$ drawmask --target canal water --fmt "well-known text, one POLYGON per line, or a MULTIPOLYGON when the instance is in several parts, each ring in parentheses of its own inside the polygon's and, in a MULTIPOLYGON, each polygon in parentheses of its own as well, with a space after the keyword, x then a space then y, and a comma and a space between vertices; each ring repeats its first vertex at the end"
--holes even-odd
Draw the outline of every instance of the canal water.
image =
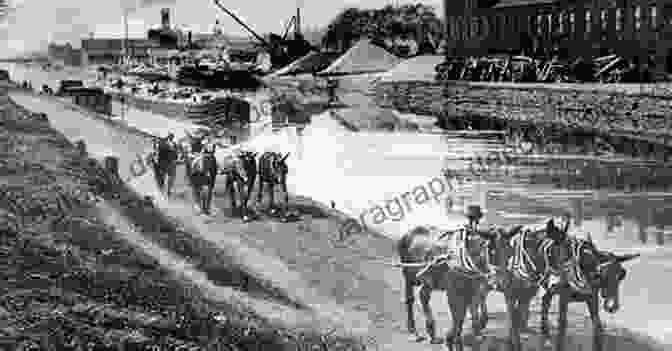
MULTIPOLYGON (((615 157, 598 161, 580 155, 560 154, 523 157, 506 156, 510 148, 499 139, 469 138, 447 135, 404 132, 350 132, 326 113, 314 117, 312 123, 303 130, 285 129, 274 132, 268 129, 254 133, 240 147, 260 151, 272 150, 290 153, 289 191, 329 204, 333 201, 336 208, 360 219, 362 224, 395 238, 416 225, 458 226, 465 222, 462 212, 467 205, 480 204, 486 211, 485 222, 501 224, 540 224, 551 216, 572 213, 573 229, 578 236, 589 233, 601 248, 612 249, 620 253, 641 252, 642 258, 627 264, 628 274, 622 289, 624 306, 617 314, 604 316, 605 321, 626 326, 672 343, 671 321, 672 307, 667 294, 668 285, 665 278, 672 268, 672 195, 670 188, 672 177, 665 166, 615 157), (415 197, 423 191, 437 193, 436 200, 415 197), (450 181, 442 174, 444 169, 450 169, 450 181), (441 182, 445 189, 439 192, 441 182)), ((129 155, 148 149, 149 145, 138 138, 124 140, 97 121, 73 121, 49 115, 55 126, 67 134, 85 136, 91 150, 129 155)), ((131 110, 126 117, 133 123, 141 123, 158 135, 178 126, 168 124, 163 117, 131 110)), ((28 72, 35 87, 43 81, 63 79, 45 71, 28 72)), ((24 97, 27 102, 39 104, 34 98, 24 97)), ((20 80, 19 75, 10 69, 13 79, 20 80)))

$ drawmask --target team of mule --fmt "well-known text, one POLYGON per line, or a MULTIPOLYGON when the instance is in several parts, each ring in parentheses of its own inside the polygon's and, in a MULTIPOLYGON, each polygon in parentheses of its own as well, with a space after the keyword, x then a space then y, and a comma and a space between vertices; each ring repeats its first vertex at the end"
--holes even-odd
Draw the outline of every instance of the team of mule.
MULTIPOLYGON (((522 350, 520 333, 527 329, 531 302, 542 286, 541 332, 548 336, 548 313, 553 295, 560 295, 556 350, 563 350, 567 326, 567 309, 570 302, 585 302, 592 320, 594 351, 603 351, 603 340, 599 300, 607 313, 615 313, 619 308, 619 290, 626 273, 623 263, 637 257, 637 254, 621 255, 598 250, 592 240, 576 238, 568 235, 570 218, 566 217, 547 221, 545 227, 533 230, 519 225, 511 229, 497 228, 480 229, 479 223, 483 215, 478 206, 469 206, 467 212, 469 224, 455 231, 446 231, 433 227, 416 227, 398 239, 397 248, 405 287, 407 327, 415 340, 423 340, 417 333, 414 315, 415 288, 419 286, 419 295, 430 343, 441 343, 436 334, 436 325, 430 301, 432 291, 444 291, 447 297, 453 325, 444 340, 449 347, 463 349, 462 336, 467 309, 471 315, 474 335, 479 335, 488 323, 487 297, 491 291, 504 294, 508 318, 508 338, 510 348, 515 351, 522 350)), ((186 177, 198 205, 205 214, 209 213, 217 175, 226 176, 225 187, 231 199, 232 208, 236 208, 236 193, 240 199, 241 214, 245 217, 255 182, 259 178, 257 202, 261 204, 265 188, 270 198, 270 206, 273 211, 275 186, 279 186, 284 192, 284 205, 288 204, 287 183, 287 155, 269 151, 261 154, 257 162, 257 153, 245 151, 230 154, 221 161, 215 157, 216 143, 204 144, 202 138, 187 135, 187 145, 175 143, 173 134, 156 143, 147 161, 153 166, 158 186, 170 196, 178 164, 184 162, 186 170, 186 177)))
POLYGON ((221 175, 225 177, 225 191, 230 196, 232 208, 239 210, 242 216, 246 219, 249 203, 255 182, 259 179, 259 188, 257 198, 257 202, 261 203, 263 199, 263 190, 267 189, 269 194, 271 211, 275 211, 274 194, 275 187, 279 186, 284 193, 284 204, 286 209, 288 202, 286 178, 288 173, 287 159, 290 154, 282 154, 275 152, 266 152, 260 155, 257 163, 257 152, 239 151, 228 153, 221 159, 217 159, 216 149, 223 144, 211 142, 206 142, 203 137, 195 136, 188 134, 183 142, 179 143, 174 140, 174 136, 171 132, 167 137, 155 141, 153 149, 146 161, 152 166, 157 184, 166 195, 171 196, 178 164, 184 164, 187 183, 192 189, 193 198, 199 210, 206 214, 210 214, 213 195, 217 177, 221 175), (241 203, 239 207, 236 202, 237 197, 241 203))
POLYGON ((522 350, 520 334, 527 329, 531 302, 541 287, 545 287, 542 299, 542 333, 548 335, 548 312, 552 296, 560 294, 559 317, 556 350, 563 350, 567 324, 567 305, 571 302, 585 302, 593 320, 593 351, 602 351, 602 329, 599 314, 599 298, 603 299, 603 309, 611 314, 619 309, 619 288, 626 271, 621 264, 639 255, 620 255, 598 250, 590 239, 579 239, 568 235, 569 218, 550 219, 543 228, 535 230, 517 226, 509 230, 501 228, 478 229, 478 223, 482 216, 479 206, 469 206, 467 213, 469 224, 455 231, 442 231, 434 227, 416 227, 404 235, 398 242, 397 248, 405 286, 408 331, 415 340, 422 340, 415 327, 414 312, 415 288, 419 286, 419 295, 430 343, 442 342, 435 334, 435 323, 430 303, 431 292, 437 290, 446 292, 453 324, 444 341, 451 348, 463 349, 462 332, 467 310, 471 313, 473 334, 478 336, 488 323, 486 299, 491 291, 502 293, 505 297, 508 319, 508 337, 510 350, 522 350))

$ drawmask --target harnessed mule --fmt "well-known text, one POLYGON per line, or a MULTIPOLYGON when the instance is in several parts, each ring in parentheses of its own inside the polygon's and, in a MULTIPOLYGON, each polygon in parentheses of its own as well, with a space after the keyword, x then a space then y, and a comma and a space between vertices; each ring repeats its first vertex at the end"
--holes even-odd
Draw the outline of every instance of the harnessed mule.
POLYGON ((176 144, 171 147, 167 145, 162 145, 162 141, 155 141, 153 145, 153 150, 148 156, 146 160, 148 164, 152 166, 157 184, 160 190, 170 197, 172 190, 176 174, 176 168, 182 153, 180 146, 176 144))
MULTIPOLYGON (((592 241, 576 238, 568 238, 570 260, 554 269, 544 283, 546 292, 542 297, 541 322, 542 334, 548 336, 548 313, 552 298, 556 294, 560 296, 559 308, 558 333, 556 344, 556 350, 563 350, 567 324, 567 305, 571 302, 585 302, 591 316, 593 331, 593 351, 603 351, 602 327, 599 312, 599 301, 600 295, 604 300, 603 309, 609 313, 615 313, 619 308, 619 291, 620 285, 627 273, 621 264, 639 256, 639 254, 618 255, 597 250, 592 241)), ((546 243, 544 249, 544 256, 549 265, 553 265, 558 260, 557 253, 553 251, 550 243, 546 243)))
POLYGON ((210 151, 205 151, 192 157, 185 155, 186 163, 186 175, 188 182, 192 188, 193 195, 196 202, 204 214, 210 214, 210 207, 216 179, 218 172, 218 166, 214 154, 216 145, 212 145, 210 151))
POLYGON ((283 156, 279 153, 275 152, 264 152, 260 158, 258 171, 259 179, 259 189, 257 197, 257 202, 261 204, 263 197, 264 186, 267 185, 268 192, 270 199, 269 209, 273 210, 274 200, 274 194, 275 186, 280 185, 284 194, 285 209, 288 205, 288 196, 286 180, 288 169, 286 161, 290 154, 290 152, 283 156))
POLYGON ((511 349, 521 351, 522 347, 520 334, 527 326, 530 304, 546 274, 548 269, 545 263, 542 250, 542 244, 549 237, 554 237, 563 230, 556 226, 552 219, 547 222, 546 228, 538 231, 522 230, 523 226, 517 226, 507 232, 501 228, 490 232, 476 232, 482 237, 487 239, 490 252, 488 256, 493 264, 491 264, 489 284, 483 294, 485 299, 490 291, 494 290, 504 294, 507 306, 507 312, 509 320, 509 341, 511 349))
POLYGON ((493 290, 504 294, 507 307, 507 312, 509 320, 509 342, 513 350, 522 350, 520 333, 527 328, 530 304, 536 294, 545 274, 546 269, 541 252, 541 245, 545 234, 544 230, 534 231, 526 230, 522 231, 518 226, 516 231, 507 236, 499 234, 494 240, 495 261, 493 290))
POLYGON ((417 227, 404 235, 397 243, 397 250, 400 257, 405 289, 405 300, 407 312, 407 329, 418 340, 414 316, 414 288, 420 286, 419 296, 426 322, 426 329, 432 343, 441 343, 435 334, 435 320, 429 303, 432 291, 437 290, 446 291, 453 321, 452 328, 446 336, 445 343, 451 347, 455 345, 462 347, 461 339, 463 325, 468 307, 472 318, 474 334, 478 335, 487 321, 487 309, 485 313, 485 294, 488 275, 488 255, 487 240, 477 235, 470 235, 466 229, 443 233, 434 227, 417 227))
POLYGON ((226 192, 230 194, 232 208, 236 208, 235 192, 237 191, 240 197, 241 205, 241 216, 246 216, 248 207, 248 203, 257 175, 256 152, 242 151, 237 155, 226 159, 222 164, 220 174, 226 175, 226 192))

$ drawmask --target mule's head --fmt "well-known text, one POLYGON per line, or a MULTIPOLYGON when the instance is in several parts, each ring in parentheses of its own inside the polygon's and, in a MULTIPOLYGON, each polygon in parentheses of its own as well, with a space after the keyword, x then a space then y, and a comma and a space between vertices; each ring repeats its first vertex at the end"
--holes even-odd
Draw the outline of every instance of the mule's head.
POLYGON ((600 253, 600 261, 597 272, 598 283, 600 294, 603 299, 603 309, 609 313, 614 313, 618 311, 620 306, 619 301, 619 293, 620 285, 626 275, 626 270, 622 264, 639 256, 639 254, 634 254, 618 255, 611 253, 600 253))
POLYGON ((556 218, 552 218, 546 222, 546 235, 553 240, 557 242, 562 241, 567 237, 567 233, 569 228, 570 220, 569 215, 564 215, 566 216, 556 218))
POLYGON ((519 235, 522 229, 522 226, 517 226, 508 230, 501 228, 496 228, 486 231, 479 231, 478 233, 480 237, 484 238, 488 249, 488 257, 491 264, 504 267, 508 261, 508 260, 514 253, 513 239, 519 235))
POLYGON ((238 155, 239 161, 240 159, 245 167, 245 168, 249 168, 250 164, 252 166, 256 166, 256 158, 257 154, 256 152, 246 151, 241 151, 238 155))
POLYGON ((242 151, 238 154, 238 158, 245 172, 249 175, 253 173, 256 174, 256 159, 257 153, 248 151, 242 151))

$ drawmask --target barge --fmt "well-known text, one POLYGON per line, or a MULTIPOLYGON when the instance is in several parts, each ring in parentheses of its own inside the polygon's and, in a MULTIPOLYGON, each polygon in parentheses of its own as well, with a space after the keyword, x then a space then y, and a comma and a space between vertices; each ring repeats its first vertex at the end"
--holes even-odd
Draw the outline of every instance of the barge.
POLYGON ((113 99, 127 104, 135 108, 177 119, 188 119, 202 125, 226 127, 234 125, 242 125, 252 123, 264 123, 270 120, 270 112, 265 110, 244 96, 220 95, 212 93, 195 94, 190 98, 171 99, 131 94, 116 89, 106 88, 105 90, 113 99))

